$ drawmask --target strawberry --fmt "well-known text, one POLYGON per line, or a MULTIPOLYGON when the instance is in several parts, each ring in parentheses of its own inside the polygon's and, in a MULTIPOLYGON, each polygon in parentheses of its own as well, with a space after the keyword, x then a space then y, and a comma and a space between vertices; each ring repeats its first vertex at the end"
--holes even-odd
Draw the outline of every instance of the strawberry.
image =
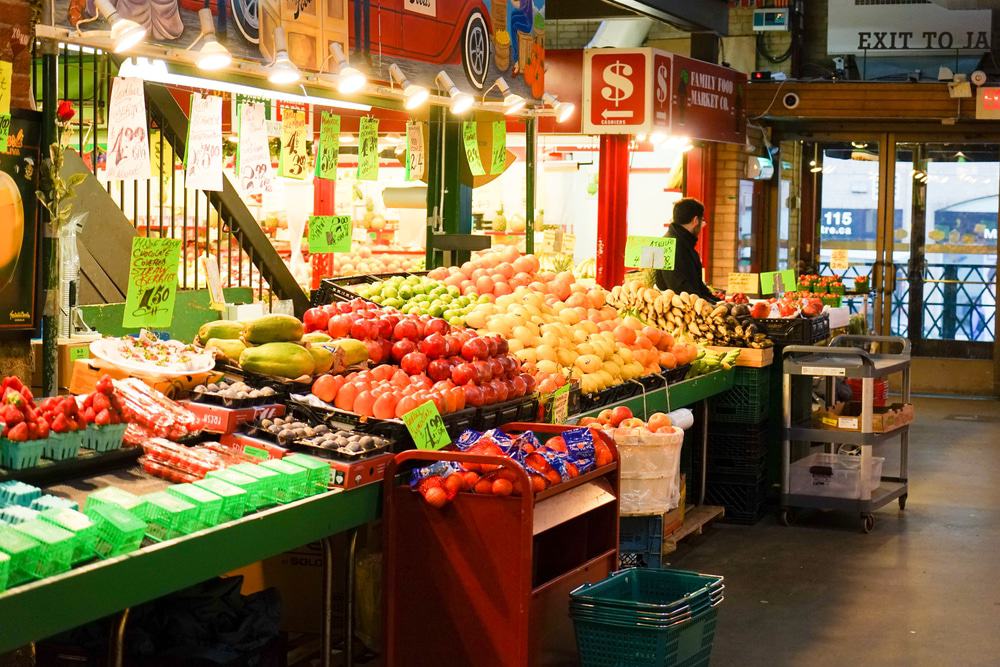
POLYGON ((62 403, 60 407, 64 415, 69 416, 78 415, 78 406, 76 400, 72 397, 67 397, 62 403))
POLYGON ((96 414, 93 408, 89 406, 87 406, 82 413, 83 424, 92 424, 95 420, 96 414))
POLYGON ((96 413, 99 413, 103 411, 108 410, 111 406, 110 400, 108 396, 104 394, 94 394, 93 408, 96 413))
POLYGON ((11 426, 13 426, 24 421, 24 417, 18 408, 13 405, 7 405, 3 408, 2 417, 4 422, 11 426))
POLYGON ((28 425, 22 421, 10 429, 7 436, 9 440, 16 442, 23 442, 28 440, 29 432, 28 425))
POLYGON ((97 392, 107 395, 111 394, 114 390, 113 381, 109 375, 105 375, 96 383, 96 388, 97 392))
POLYGON ((92 406, 94 398, 94 394, 90 394, 85 397, 83 404, 84 409, 85 408, 89 408, 92 406))
POLYGON ((32 393, 28 387, 23 387, 19 390, 21 395, 26 402, 31 403, 35 400, 32 393))
POLYGON ((39 422, 34 421, 30 422, 27 422, 28 426, 28 440, 35 440, 40 439, 39 430, 39 422))
POLYGON ((20 379, 16 376, 9 376, 3 380, 2 387, 3 390, 10 388, 17 392, 24 386, 20 379))
POLYGON ((38 424, 38 439, 45 439, 49 437, 50 433, 50 425, 46 420, 42 419, 38 424))
POLYGON ((57 414, 52 422, 51 427, 52 430, 57 433, 67 433, 70 429, 69 422, 64 414, 57 414))
POLYGON ((100 426, 104 426, 111 423, 111 417, 110 413, 107 409, 103 409, 97 414, 95 418, 95 423, 100 426))
POLYGON ((23 398, 20 393, 10 388, 5 390, 4 398, 3 402, 10 405, 19 406, 23 404, 23 398))

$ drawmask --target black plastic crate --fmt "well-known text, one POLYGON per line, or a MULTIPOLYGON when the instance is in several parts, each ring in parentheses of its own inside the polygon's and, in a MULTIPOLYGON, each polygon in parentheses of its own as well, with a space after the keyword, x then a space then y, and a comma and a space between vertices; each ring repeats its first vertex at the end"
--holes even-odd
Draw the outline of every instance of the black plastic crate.
MULTIPOLYGON (((767 425, 740 427, 709 425, 708 450, 709 461, 717 458, 722 459, 732 459, 755 460, 765 457, 768 451, 769 433, 767 425)), ((696 449, 696 456, 700 458, 700 449, 696 449)))
POLYGON ((766 419, 770 408, 770 386, 771 367, 758 368, 736 367, 735 372, 734 384, 731 389, 710 399, 709 403, 710 413, 710 421, 720 423, 758 424, 766 419))
POLYGON ((479 407, 472 422, 472 428, 481 431, 499 427, 510 422, 531 422, 536 418, 538 411, 538 399, 536 394, 528 397, 522 397, 491 405, 479 407))
POLYGON ((691 364, 686 364, 684 365, 675 367, 674 369, 667 370, 662 373, 663 376, 669 384, 672 384, 683 381, 691 367, 691 364))
POLYGON ((766 504, 766 484, 763 479, 754 483, 745 484, 741 483, 728 483, 715 481, 710 478, 706 487, 705 500, 707 504, 724 506, 725 510, 724 522, 752 525, 758 522, 765 512, 766 504))
POLYGON ((651 516, 628 516, 620 518, 619 533, 619 552, 620 567, 651 567, 656 568, 661 566, 662 545, 663 537, 663 515, 651 516))
POLYGON ((818 316, 806 318, 802 317, 790 318, 765 318, 753 320, 761 332, 766 334, 777 345, 810 345, 828 338, 830 334, 829 313, 824 313, 818 316))
POLYGON ((364 284, 370 284, 399 276, 426 275, 427 271, 422 272, 403 272, 376 274, 362 274, 358 275, 323 279, 319 288, 313 291, 311 297, 311 305, 315 306, 328 304, 336 302, 345 302, 360 298, 365 301, 371 301, 360 296, 348 288, 355 285, 364 284))

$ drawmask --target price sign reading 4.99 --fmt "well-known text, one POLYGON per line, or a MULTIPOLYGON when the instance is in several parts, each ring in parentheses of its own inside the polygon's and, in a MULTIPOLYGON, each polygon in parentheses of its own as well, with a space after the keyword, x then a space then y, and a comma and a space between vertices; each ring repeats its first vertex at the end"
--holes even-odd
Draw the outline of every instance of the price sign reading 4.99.
POLYGON ((439 411, 433 401, 428 401, 401 416, 415 444, 417 449, 429 449, 438 450, 450 444, 451 440, 439 411))
POLYGON ((171 326, 176 296, 177 276, 181 243, 180 239, 170 239, 135 237, 133 240, 129 274, 129 282, 122 327, 127 329, 144 328, 165 328, 171 326))
POLYGON ((107 147, 106 166, 108 180, 137 180, 150 178, 151 172, 148 137, 143 88, 143 80, 139 78, 115 78, 111 97, 107 135, 107 147))
POLYGON ((309 230, 308 237, 310 253, 329 253, 333 252, 342 253, 350 252, 351 248, 353 227, 351 216, 311 216, 309 220, 309 230))

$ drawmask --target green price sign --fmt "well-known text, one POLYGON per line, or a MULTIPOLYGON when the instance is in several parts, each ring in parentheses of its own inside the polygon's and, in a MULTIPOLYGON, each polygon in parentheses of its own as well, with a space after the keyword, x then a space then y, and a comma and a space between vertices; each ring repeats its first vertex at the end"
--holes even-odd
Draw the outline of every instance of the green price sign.
POLYGON ((569 412, 569 399, 570 385, 566 384, 555 391, 553 395, 552 406, 551 419, 550 423, 557 424, 562 424, 566 423, 569 412))
POLYGON ((339 115, 323 112, 321 118, 319 144, 315 168, 315 177, 330 180, 336 180, 337 168, 339 157, 339 147, 341 119, 339 115))
POLYGON ((478 139, 477 132, 478 124, 474 121, 463 121, 462 131, 464 147, 469 167, 473 176, 481 176, 485 175, 478 145, 478 139))
POLYGON ((168 328, 172 323, 177 287, 177 273, 180 255, 181 239, 134 237, 132 247, 127 295, 122 326, 127 329, 144 328, 168 328))
POLYGON ((429 449, 438 450, 451 443, 451 439, 447 432, 442 418, 432 400, 426 402, 401 416, 418 449, 429 449))
POLYGON ((797 289, 796 276, 794 269, 789 269, 782 271, 760 273, 761 295, 778 294, 797 289))
POLYGON ((492 124, 492 156, 490 173, 494 175, 502 173, 506 162, 507 153, 506 146, 506 121, 494 121, 492 124))
POLYGON ((82 359, 88 359, 90 356, 90 352, 89 345, 78 346, 70 347, 69 352, 69 357, 72 362, 82 359))
POLYGON ((308 240, 310 253, 346 253, 351 251, 353 226, 351 216, 311 216, 309 220, 309 229, 308 240))
POLYGON ((676 245, 676 238, 666 237, 628 236, 625 251, 625 266, 631 268, 650 268, 666 270, 673 270, 675 261, 676 245))
POLYGON ((7 113, 2 113, 0 116, 0 152, 6 152, 8 148, 8 139, 11 126, 11 114, 7 113))
POLYGON ((378 179, 378 162, 379 158, 378 139, 378 132, 379 120, 373 117, 367 117, 360 119, 358 151, 358 169, 357 176, 358 180, 374 181, 378 179))

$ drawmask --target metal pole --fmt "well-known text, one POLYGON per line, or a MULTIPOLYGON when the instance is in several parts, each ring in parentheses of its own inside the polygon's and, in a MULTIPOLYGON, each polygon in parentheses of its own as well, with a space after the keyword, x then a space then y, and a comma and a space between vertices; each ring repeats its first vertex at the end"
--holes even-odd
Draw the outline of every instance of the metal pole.
POLYGON ((330 537, 321 540, 323 555, 322 630, 322 650, 321 663, 322 667, 331 667, 332 646, 333 594, 333 572, 334 568, 333 553, 333 547, 330 537))
POLYGON ((354 632, 353 615, 355 571, 358 528, 350 530, 347 570, 347 583, 345 595, 346 616, 345 621, 346 630, 345 645, 345 667, 353 667, 353 636, 354 632))
POLYGON ((122 667, 124 652, 124 640, 127 623, 130 613, 130 608, 125 608, 119 615, 116 621, 112 627, 112 634, 109 646, 109 658, 108 663, 110 667, 122 667))
MULTIPOLYGON (((59 387, 58 368, 58 324, 56 306, 59 283, 58 239, 49 235, 49 216, 43 210, 41 217, 44 233, 42 237, 43 243, 41 280, 44 287, 42 327, 43 383, 43 396, 53 396, 58 394, 59 387)), ((57 141, 56 120, 56 110, 58 102, 58 51, 56 43, 45 40, 41 44, 43 70, 42 83, 43 114, 42 133, 42 160, 48 160, 48 146, 57 141)))
POLYGON ((526 120, 526 181, 525 190, 526 194, 525 213, 525 252, 531 255, 534 251, 535 223, 536 191, 537 163, 537 118, 531 117, 526 120))
POLYGON ((701 458, 700 481, 698 505, 704 505, 707 479, 708 430, 709 426, 709 413, 708 402, 707 399, 702 401, 702 415, 701 444, 701 458))

